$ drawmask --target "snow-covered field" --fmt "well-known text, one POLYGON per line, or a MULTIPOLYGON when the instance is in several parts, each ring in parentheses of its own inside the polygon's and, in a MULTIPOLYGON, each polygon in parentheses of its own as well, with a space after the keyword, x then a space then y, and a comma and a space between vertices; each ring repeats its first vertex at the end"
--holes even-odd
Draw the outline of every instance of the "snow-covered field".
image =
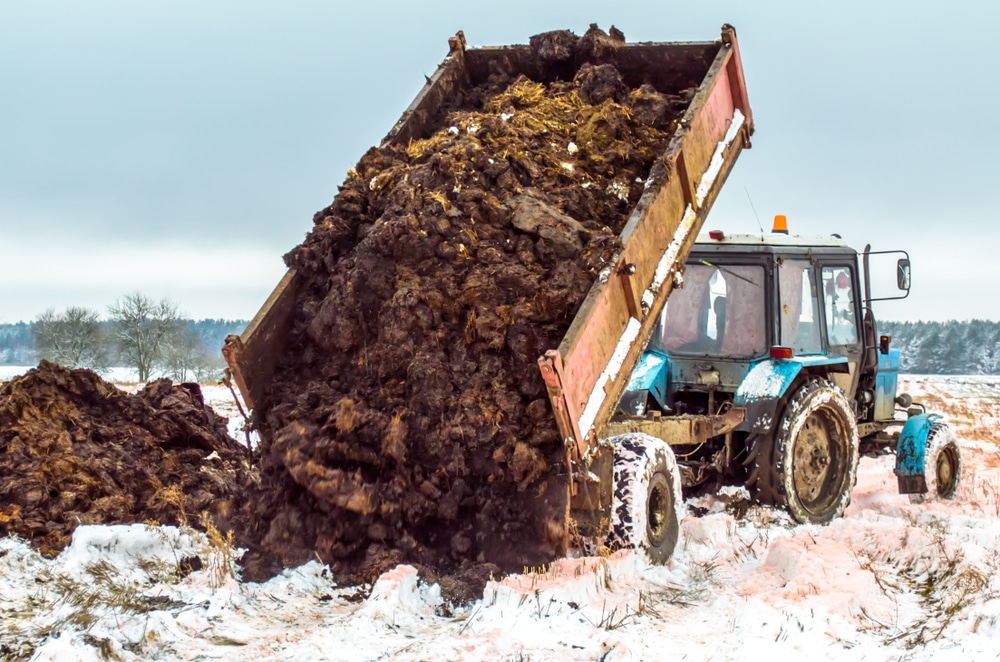
MULTIPOLYGON (((994 660, 1000 653, 1000 459, 995 411, 1000 403, 1000 378, 909 376, 900 384, 937 409, 946 411, 964 443, 964 483, 957 500, 916 506, 896 493, 893 457, 863 458, 852 504, 843 518, 826 527, 793 525, 781 511, 741 508, 738 493, 689 502, 678 551, 667 566, 652 566, 633 553, 569 559, 490 582, 481 601, 456 610, 443 603, 437 586, 421 584, 412 568, 402 565, 380 577, 373 586, 341 588, 329 571, 315 561, 261 584, 239 582, 233 571, 232 552, 223 539, 168 527, 80 527, 71 546, 54 560, 42 559, 17 539, 0 539, 0 659, 68 660, 534 660, 791 660, 994 660), (198 568, 182 577, 177 565, 198 568)), ((219 408, 232 397, 224 387, 205 387, 206 398, 219 408)))

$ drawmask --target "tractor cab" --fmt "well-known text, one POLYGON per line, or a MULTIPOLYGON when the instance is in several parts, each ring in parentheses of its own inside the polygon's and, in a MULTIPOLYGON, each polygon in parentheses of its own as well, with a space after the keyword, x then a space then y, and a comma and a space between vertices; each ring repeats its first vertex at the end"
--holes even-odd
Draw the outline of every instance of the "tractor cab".
POLYGON ((642 415, 650 406, 669 414, 713 414, 723 403, 732 402, 757 366, 778 360, 813 369, 821 367, 844 392, 854 394, 863 373, 878 370, 865 364, 862 293, 857 252, 837 237, 805 238, 781 234, 728 236, 715 232, 697 241, 684 270, 683 285, 673 293, 660 312, 657 326, 619 408, 631 415, 642 415))

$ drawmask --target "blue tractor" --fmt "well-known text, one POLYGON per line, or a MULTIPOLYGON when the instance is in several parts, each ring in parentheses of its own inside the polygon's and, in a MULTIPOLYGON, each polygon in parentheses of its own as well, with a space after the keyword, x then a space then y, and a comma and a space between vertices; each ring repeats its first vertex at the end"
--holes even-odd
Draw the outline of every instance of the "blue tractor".
POLYGON ((629 422, 671 420, 658 434, 672 447, 685 493, 693 494, 727 484, 745 483, 756 502, 784 508, 800 523, 826 523, 841 515, 851 500, 860 455, 895 451, 899 491, 918 500, 955 497, 961 476, 961 448, 949 427, 906 394, 896 394, 900 355, 887 336, 879 336, 871 304, 877 300, 906 298, 910 287, 910 261, 905 251, 857 252, 838 237, 802 238, 778 231, 769 235, 727 236, 718 231, 699 238, 686 261, 682 286, 669 296, 652 337, 621 398, 614 424, 619 431, 639 430, 629 422), (869 269, 870 255, 890 256, 896 252, 898 296, 872 298, 869 269))

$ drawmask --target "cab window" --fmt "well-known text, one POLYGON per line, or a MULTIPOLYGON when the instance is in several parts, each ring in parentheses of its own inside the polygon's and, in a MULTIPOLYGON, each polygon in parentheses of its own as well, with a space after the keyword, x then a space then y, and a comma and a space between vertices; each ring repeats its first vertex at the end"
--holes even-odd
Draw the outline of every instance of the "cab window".
POLYGON ((840 267, 823 267, 822 275, 827 336, 831 346, 852 345, 858 343, 858 335, 852 269, 842 266, 840 267))
POLYGON ((818 310, 819 312, 818 293, 815 281, 815 273, 809 261, 785 259, 780 262, 778 272, 780 296, 779 308, 780 326, 780 344, 793 350, 795 354, 813 354, 822 352, 822 346, 818 310))
POLYGON ((659 324, 650 343, 651 349, 670 353, 751 357, 762 355, 767 347, 765 285, 764 268, 759 265, 719 265, 702 261, 686 265, 683 287, 672 292, 663 309, 659 324))

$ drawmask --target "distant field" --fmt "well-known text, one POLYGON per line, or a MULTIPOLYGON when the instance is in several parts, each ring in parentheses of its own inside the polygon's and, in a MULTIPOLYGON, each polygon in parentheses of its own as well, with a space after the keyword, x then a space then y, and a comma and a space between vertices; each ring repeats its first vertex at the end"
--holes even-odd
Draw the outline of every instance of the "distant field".
POLYGON ((983 442, 1000 447, 1000 376, 990 375, 955 376, 933 375, 902 375, 900 379, 898 391, 911 393, 916 401, 926 406, 928 410, 943 413, 961 440, 983 442))

